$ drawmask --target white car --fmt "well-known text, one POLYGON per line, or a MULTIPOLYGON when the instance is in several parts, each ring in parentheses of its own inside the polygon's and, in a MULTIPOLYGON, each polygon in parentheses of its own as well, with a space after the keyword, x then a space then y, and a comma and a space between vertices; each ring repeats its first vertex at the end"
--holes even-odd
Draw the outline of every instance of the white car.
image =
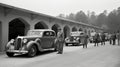
POLYGON ((69 37, 65 38, 65 45, 68 46, 69 44, 76 45, 81 45, 81 40, 80 40, 83 34, 83 32, 75 31, 77 32, 71 32, 71 35, 69 37))

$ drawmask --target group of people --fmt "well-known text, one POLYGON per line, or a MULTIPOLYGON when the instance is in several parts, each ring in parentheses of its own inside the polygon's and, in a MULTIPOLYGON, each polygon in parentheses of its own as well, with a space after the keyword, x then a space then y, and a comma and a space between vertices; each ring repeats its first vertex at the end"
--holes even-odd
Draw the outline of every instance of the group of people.
POLYGON ((101 45, 105 45, 106 37, 105 33, 103 31, 102 33, 98 34, 100 33, 96 33, 93 37, 93 40, 95 44, 94 46, 98 46, 99 43, 101 43, 101 45))
POLYGON ((111 34, 109 34, 109 43, 113 45, 115 45, 117 40, 117 44, 120 45, 119 40, 120 42, 120 33, 119 30, 116 34, 115 32, 111 34))
MULTIPOLYGON (((57 39, 57 48, 58 54, 62 54, 63 52, 64 40, 64 36, 62 30, 61 32, 61 28, 58 28, 57 39)), ((82 45, 83 43, 83 48, 87 48, 88 41, 88 37, 89 38, 87 34, 84 33, 81 39, 82 45)))
POLYGON ((117 41, 119 46, 120 36, 119 30, 117 33, 113 32, 115 33, 105 35, 105 33, 104 32, 100 34, 98 33, 97 32, 93 38, 95 45, 93 46, 98 46, 98 43, 101 43, 101 45, 105 45, 105 42, 108 41, 109 41, 110 44, 115 45, 116 43, 116 39, 117 41))
MULTIPOLYGON (((110 35, 105 35, 105 33, 104 32, 100 33, 100 34, 96 32, 97 33, 93 36, 93 40, 95 44, 94 45, 94 46, 98 46, 99 43, 101 43, 101 45, 105 45, 106 40, 107 41, 111 42, 109 43, 115 45, 116 43, 116 38, 118 42, 118 44, 119 46, 120 36, 119 30, 117 33, 109 34, 110 35)), ((63 52, 64 40, 64 36, 62 30, 61 32, 61 28, 58 28, 57 39, 58 43, 57 44, 57 48, 58 54, 62 54, 63 52)), ((87 45, 89 40, 89 36, 85 33, 84 33, 81 39, 81 43, 83 44, 83 48, 87 48, 87 45)))

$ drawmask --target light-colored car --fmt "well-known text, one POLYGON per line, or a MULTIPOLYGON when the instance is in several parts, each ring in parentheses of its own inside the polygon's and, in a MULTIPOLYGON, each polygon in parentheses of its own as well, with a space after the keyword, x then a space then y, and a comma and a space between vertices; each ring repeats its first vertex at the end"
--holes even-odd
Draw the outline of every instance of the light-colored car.
POLYGON ((26 36, 19 36, 15 39, 11 39, 6 46, 6 54, 10 57, 14 56, 14 54, 26 54, 31 57, 35 56, 37 53, 37 52, 44 51, 50 49, 54 48, 52 49, 56 50, 56 45, 55 38, 56 40, 56 35, 54 31, 49 29, 38 29, 36 30, 29 30, 26 36))
POLYGON ((79 31, 75 31, 77 32, 71 32, 71 35, 69 37, 65 38, 65 45, 68 46, 69 44, 76 45, 81 45, 81 40, 80 40, 82 36, 84 33, 79 31))

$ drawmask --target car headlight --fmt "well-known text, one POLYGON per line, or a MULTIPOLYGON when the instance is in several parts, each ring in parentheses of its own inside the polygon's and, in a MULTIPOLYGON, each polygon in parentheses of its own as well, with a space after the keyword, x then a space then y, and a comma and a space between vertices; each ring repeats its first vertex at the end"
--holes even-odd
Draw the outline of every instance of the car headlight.
POLYGON ((12 39, 11 38, 10 43, 14 43, 14 41, 16 40, 12 39))
POLYGON ((26 43, 27 41, 27 39, 25 39, 24 38, 23 43, 26 43))
POLYGON ((5 47, 6 50, 10 49, 14 49, 14 44, 13 46, 14 41, 12 39, 10 42, 9 41, 5 47))

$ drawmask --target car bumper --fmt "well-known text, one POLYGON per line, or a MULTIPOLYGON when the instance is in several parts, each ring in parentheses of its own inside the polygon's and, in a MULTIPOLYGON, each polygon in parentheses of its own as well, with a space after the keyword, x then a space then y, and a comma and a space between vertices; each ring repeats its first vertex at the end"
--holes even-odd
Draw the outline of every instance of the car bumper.
POLYGON ((76 44, 77 43, 78 44, 80 42, 66 42, 64 43, 72 44, 76 44))
POLYGON ((21 54, 25 54, 29 52, 25 50, 8 50, 6 52, 14 53, 21 54))

